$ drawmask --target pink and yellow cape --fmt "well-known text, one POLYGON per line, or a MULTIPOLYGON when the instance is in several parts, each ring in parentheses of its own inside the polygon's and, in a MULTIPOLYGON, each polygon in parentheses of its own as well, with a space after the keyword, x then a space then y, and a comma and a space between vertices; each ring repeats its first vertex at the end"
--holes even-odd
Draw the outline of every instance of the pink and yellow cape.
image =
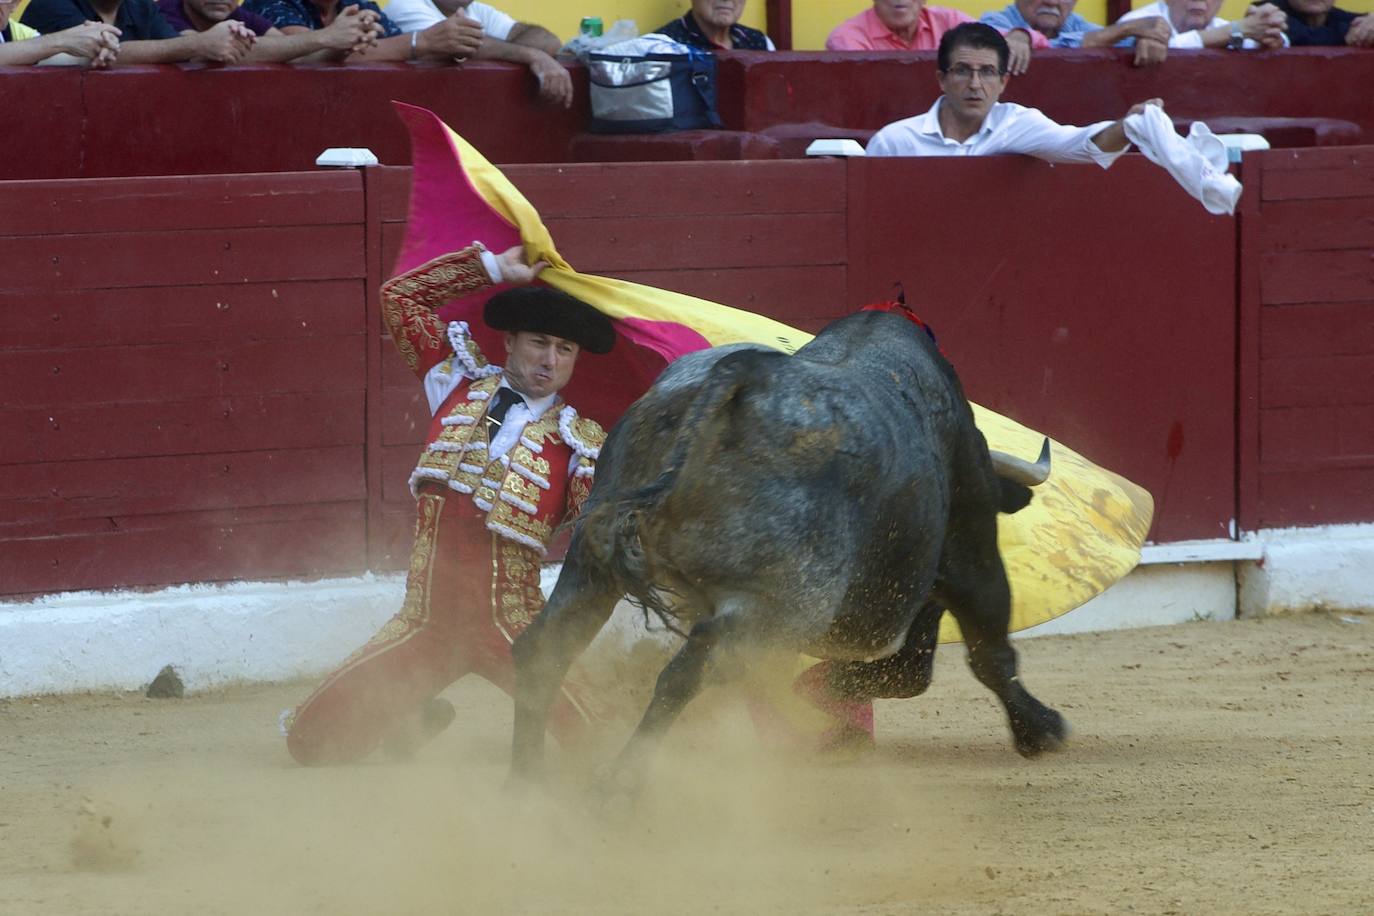
MULTIPOLYGON (((682 354, 711 346, 747 341, 793 352, 812 336, 766 317, 697 298, 615 279, 579 273, 561 257, 539 215, 516 187, 474 148, 427 109, 395 103, 411 134, 414 170, 407 232, 393 273, 399 273, 478 240, 497 253, 522 242, 529 262, 542 259, 550 264, 539 280, 582 299, 613 319, 619 338, 612 353, 597 358, 596 371, 578 373, 565 391, 568 401, 609 428, 625 409, 648 388, 665 366, 682 354)), ((1152 517, 1153 501, 1145 490, 1055 442, 1052 447, 1053 472, 1028 508, 1000 519, 999 544, 1013 589, 1012 630, 1026 629, 1066 613, 1108 588, 1135 567, 1152 517)), ((1033 459, 1038 452, 1044 435, 974 404, 975 419, 992 448, 1033 459)), ((447 305, 443 318, 467 320, 484 352, 501 353, 499 333, 483 326, 480 311, 490 291, 447 305)), ((941 641, 958 641, 958 628, 948 614, 942 622, 941 641)))

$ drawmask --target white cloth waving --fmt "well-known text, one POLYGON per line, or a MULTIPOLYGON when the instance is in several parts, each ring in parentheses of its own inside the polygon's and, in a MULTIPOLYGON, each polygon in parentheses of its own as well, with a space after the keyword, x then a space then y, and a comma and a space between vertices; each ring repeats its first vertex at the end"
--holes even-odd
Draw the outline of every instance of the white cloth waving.
POLYGON ((1164 168, 1191 195, 1200 201, 1210 213, 1232 215, 1243 190, 1241 183, 1227 172, 1228 160, 1226 146, 1200 121, 1193 122, 1186 140, 1177 134, 1170 118, 1156 105, 1147 105, 1141 113, 1130 115, 1124 119, 1123 126, 1128 139, 1149 159, 1164 168))

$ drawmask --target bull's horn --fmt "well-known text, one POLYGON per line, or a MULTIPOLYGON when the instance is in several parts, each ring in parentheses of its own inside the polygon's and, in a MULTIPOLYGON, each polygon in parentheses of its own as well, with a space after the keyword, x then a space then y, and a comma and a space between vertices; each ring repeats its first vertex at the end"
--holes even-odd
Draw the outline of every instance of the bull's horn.
POLYGON ((1046 437, 1038 460, 1033 464, 1022 459, 1003 452, 989 450, 994 468, 999 476, 1027 486, 1036 486, 1043 483, 1047 480, 1051 470, 1050 443, 1046 437))

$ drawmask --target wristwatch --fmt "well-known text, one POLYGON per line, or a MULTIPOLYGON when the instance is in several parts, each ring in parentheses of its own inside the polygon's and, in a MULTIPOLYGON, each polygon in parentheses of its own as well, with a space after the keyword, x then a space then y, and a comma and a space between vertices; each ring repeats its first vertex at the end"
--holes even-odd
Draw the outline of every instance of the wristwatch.
POLYGON ((1240 21, 1233 21, 1231 24, 1230 36, 1227 43, 1228 48, 1234 50, 1239 50, 1243 48, 1245 39, 1240 21))

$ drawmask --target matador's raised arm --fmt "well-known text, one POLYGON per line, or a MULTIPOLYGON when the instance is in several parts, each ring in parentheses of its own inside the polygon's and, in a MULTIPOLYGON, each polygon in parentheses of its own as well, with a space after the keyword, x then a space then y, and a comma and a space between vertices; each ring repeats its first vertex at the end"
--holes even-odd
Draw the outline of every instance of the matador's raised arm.
POLYGON ((383 318, 395 343, 410 369, 423 379, 428 371, 451 353, 446 326, 435 313, 436 309, 455 299, 500 282, 500 268, 495 256, 478 241, 469 246, 438 257, 388 280, 381 288, 383 318))

